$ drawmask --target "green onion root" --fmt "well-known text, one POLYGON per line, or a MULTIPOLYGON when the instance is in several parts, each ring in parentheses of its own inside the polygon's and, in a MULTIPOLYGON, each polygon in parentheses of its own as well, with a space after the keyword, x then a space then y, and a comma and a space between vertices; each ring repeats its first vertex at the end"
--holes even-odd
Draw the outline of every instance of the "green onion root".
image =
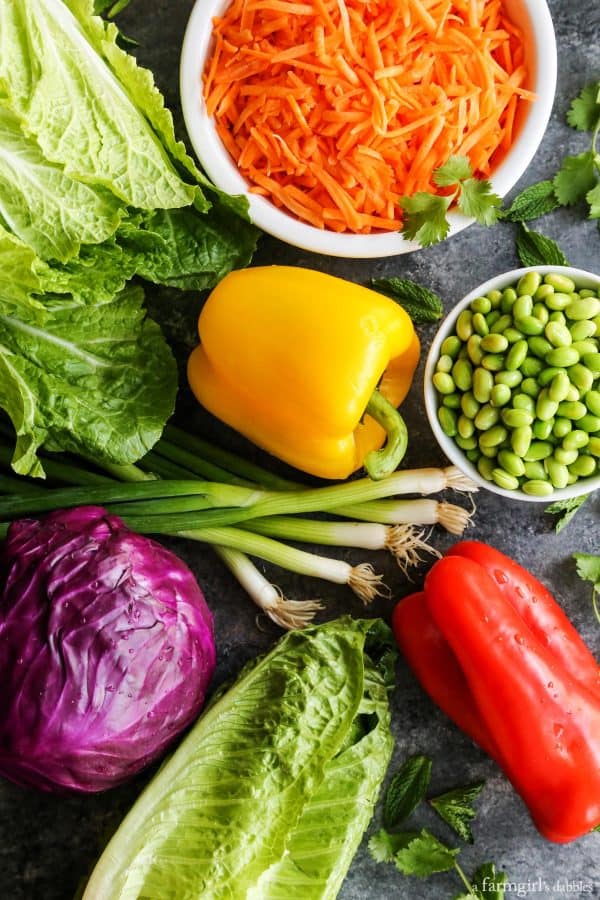
POLYGON ((391 552, 404 575, 408 577, 408 569, 417 566, 423 562, 420 552, 428 553, 440 559, 441 553, 436 549, 423 537, 423 533, 411 525, 402 524, 389 527, 386 549, 391 552))

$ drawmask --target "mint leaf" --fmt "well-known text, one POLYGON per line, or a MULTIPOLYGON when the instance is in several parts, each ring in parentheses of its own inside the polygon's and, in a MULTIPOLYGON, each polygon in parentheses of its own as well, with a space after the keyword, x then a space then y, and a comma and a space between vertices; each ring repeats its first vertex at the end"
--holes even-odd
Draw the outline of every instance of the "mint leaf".
POLYGON ((503 217, 506 221, 516 222, 529 221, 540 217, 560 206, 555 193, 552 180, 546 180, 532 185, 526 188, 515 197, 510 207, 504 212, 503 217))
POLYGON ((551 514, 559 516, 555 523, 555 532, 558 534, 571 520, 579 509, 587 499, 589 495, 583 494, 579 496, 555 502, 545 508, 545 512, 551 514))
POLYGON ((424 247, 430 246, 446 238, 449 230, 449 225, 446 215, 453 198, 435 195, 425 192, 418 192, 410 197, 406 196, 400 198, 399 203, 405 214, 403 218, 402 234, 409 240, 416 240, 424 247))
POLYGON ((589 218, 594 219, 600 219, 600 182, 598 182, 595 187, 586 194, 586 201, 590 207, 589 218))
POLYGON ((371 856, 376 862, 392 862, 396 854, 402 849, 408 846, 413 840, 419 836, 417 832, 411 831, 391 833, 384 829, 381 829, 370 838, 368 845, 368 849, 371 856))
POLYGON ((464 840, 473 843, 473 837, 469 823, 476 817, 476 812, 472 805, 481 792, 484 786, 484 781, 469 786, 457 788, 429 800, 429 803, 451 828, 464 840))
POLYGON ((406 875, 411 875, 423 878, 433 874, 450 870, 455 867, 455 858, 460 852, 459 848, 453 849, 448 847, 435 838, 428 830, 423 829, 418 837, 411 841, 407 847, 396 854, 395 861, 397 868, 406 875))
POLYGON ((501 198, 493 192, 492 187, 489 181, 475 178, 468 178, 462 182, 457 204, 460 211, 467 216, 475 218, 478 223, 486 226, 490 226, 499 220, 502 203, 501 198))
POLYGON ((567 120, 569 125, 579 131, 594 131, 600 119, 600 82, 595 82, 585 86, 576 99, 572 101, 570 108, 567 114, 567 120))
POLYGON ((372 279, 371 284, 374 289, 392 298, 404 308, 415 324, 423 324, 437 321, 443 316, 443 305, 439 296, 426 288, 413 281, 395 277, 390 278, 372 279))
POLYGON ((387 790, 384 802, 383 815, 385 825, 389 828, 394 827, 408 817, 425 796, 430 781, 432 764, 431 760, 421 754, 408 759, 393 777, 387 790))
POLYGON ((472 177, 473 171, 470 163, 467 157, 457 155, 449 158, 445 164, 434 171, 433 176, 434 183, 441 187, 448 186, 452 186, 472 177))
POLYGON ((497 871, 494 863, 485 863, 478 868, 473 875, 472 880, 473 886, 483 900, 503 900, 505 893, 505 886, 507 879, 506 873, 497 871))
POLYGON ((570 265, 557 243, 538 232, 529 229, 525 224, 521 223, 517 239, 517 252, 523 266, 554 265, 570 265))
POLYGON ((576 156, 566 156, 563 160, 561 168, 552 181, 557 198, 562 205, 572 205, 585 198, 587 193, 591 191, 596 185, 596 176, 593 150, 590 150, 576 156))

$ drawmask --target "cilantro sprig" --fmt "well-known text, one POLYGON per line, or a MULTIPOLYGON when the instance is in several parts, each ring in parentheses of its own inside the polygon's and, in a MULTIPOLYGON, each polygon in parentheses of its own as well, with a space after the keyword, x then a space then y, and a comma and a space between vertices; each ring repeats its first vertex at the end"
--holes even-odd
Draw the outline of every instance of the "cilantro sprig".
POLYGON ((457 155, 449 158, 444 165, 434 170, 433 179, 437 186, 449 189, 444 195, 427 192, 417 192, 410 196, 401 197, 399 203, 404 212, 402 233, 408 240, 415 240, 425 247, 435 244, 446 238, 450 227, 447 214, 453 204, 465 215, 486 226, 492 225, 500 218, 501 198, 493 190, 489 181, 475 178, 471 165, 467 157, 457 155))
POLYGON ((581 579, 592 583, 592 604, 596 618, 600 624, 599 593, 600 595, 600 555, 584 553, 575 553, 573 556, 576 562, 577 572, 581 579))
MULTIPOLYGON (((404 875, 425 878, 438 873, 455 870, 466 890, 454 900, 503 900, 506 875, 497 871, 493 863, 487 863, 479 867, 470 880, 459 863, 460 847, 452 847, 443 842, 425 827, 420 830, 390 830, 399 827, 426 797, 431 773, 432 761, 423 755, 409 757, 392 778, 384 799, 384 821, 386 826, 374 834, 369 841, 369 852, 376 862, 393 863, 404 875)), ((463 840, 473 842, 470 825, 476 815, 474 804, 484 786, 483 781, 463 787, 459 787, 429 799, 428 803, 463 840)))

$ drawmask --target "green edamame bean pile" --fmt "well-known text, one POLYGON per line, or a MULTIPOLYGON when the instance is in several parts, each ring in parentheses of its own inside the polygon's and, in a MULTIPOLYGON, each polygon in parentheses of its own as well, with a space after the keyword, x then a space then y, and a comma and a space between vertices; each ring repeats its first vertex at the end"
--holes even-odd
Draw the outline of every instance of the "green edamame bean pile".
POLYGON ((455 332, 444 340, 432 380, 440 399, 438 418, 443 431, 456 442, 484 478, 507 490, 521 490, 530 496, 544 496, 600 472, 600 292, 577 287, 573 280, 560 272, 544 275, 530 270, 513 286, 477 298, 457 317, 455 332))

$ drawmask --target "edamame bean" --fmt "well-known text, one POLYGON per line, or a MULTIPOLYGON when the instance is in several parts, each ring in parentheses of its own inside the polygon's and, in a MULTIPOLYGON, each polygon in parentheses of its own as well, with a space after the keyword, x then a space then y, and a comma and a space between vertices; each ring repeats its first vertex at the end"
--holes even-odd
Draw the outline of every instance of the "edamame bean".
POLYGON ((540 386, 534 377, 526 377, 522 382, 520 386, 520 390, 525 393, 534 398, 538 395, 540 390, 540 386))
POLYGON ((492 472, 495 468, 495 464, 494 460, 483 456, 478 460, 477 467, 478 471, 481 476, 488 481, 492 481, 492 472))
POLYGON ((561 371, 556 374, 552 380, 548 388, 548 397, 553 401, 557 403, 566 399, 569 389, 571 385, 569 377, 565 371, 561 371))
POLYGON ((591 436, 588 443, 587 448, 588 453, 596 457, 600 457, 600 437, 595 436, 591 436))
POLYGON ((482 446, 480 441, 478 445, 480 451, 485 457, 489 458, 494 461, 494 466, 495 464, 496 458, 498 450, 499 449, 495 446, 490 447, 482 446))
POLYGON ((482 313, 474 313, 472 320, 472 325, 476 333, 481 336, 485 336, 488 334, 489 330, 485 317, 482 313))
POLYGON ((508 371, 513 371, 519 369, 525 360, 527 356, 529 348, 526 340, 520 340, 513 344, 505 359, 505 369, 508 371))
POLYGON ((566 309, 572 301, 572 297, 569 293, 561 292, 554 292, 546 297, 545 302, 548 308, 554 311, 562 311, 566 309))
POLYGON ((529 412, 525 410, 508 408, 502 410, 501 415, 502 420, 505 425, 511 428, 518 428, 524 426, 532 426, 534 416, 529 412))
POLYGON ((554 488, 560 489, 566 487, 568 482, 569 471, 566 466, 556 462, 553 458, 549 458, 546 462, 546 466, 549 478, 554 488))
POLYGON ((573 300, 565 309, 565 314, 568 319, 576 321, 582 320, 591 319, 600 314, 600 300, 596 297, 588 297, 573 300))
POLYGON ((504 289, 502 294, 501 303, 501 311, 505 314, 510 313, 513 305, 517 299, 517 293, 515 289, 511 287, 504 289))
POLYGON ((497 459, 501 467, 507 472, 513 476, 520 477, 524 475, 525 469, 524 463, 520 456, 509 450, 503 449, 499 451, 497 459))
POLYGON ((455 384, 450 374, 443 372, 436 372, 432 378, 433 385, 440 394, 452 394, 455 390, 455 384))
POLYGON ((587 410, 584 404, 579 401, 562 401, 558 406, 558 415, 573 420, 579 420, 586 415, 587 410))
POLYGON ((454 359, 456 358, 462 346, 462 343, 458 337, 454 335, 451 335, 442 342, 441 349, 441 355, 445 356, 449 356, 454 359))
POLYGON ((464 342, 468 341, 469 337, 473 334, 472 315, 471 310, 465 309, 458 316, 455 327, 457 336, 464 342))
POLYGON ((523 339, 523 334, 516 328, 510 325, 503 333, 510 345, 520 340, 523 339))
POLYGON ((572 421, 563 417, 557 417, 555 420, 552 431, 554 436, 558 439, 562 439, 572 431, 572 421))
POLYGON ((473 450, 478 447, 478 443, 477 438, 473 436, 469 438, 463 438, 458 435, 454 439, 456 444, 462 449, 466 451, 473 450))
POLYGON ((545 325, 549 320, 550 314, 547 307, 542 303, 535 303, 533 307, 533 316, 541 321, 545 325))
POLYGON ((591 320, 581 320, 571 324, 570 329, 571 335, 574 342, 588 339, 596 334, 596 328, 595 323, 591 320))
POLYGON ((500 320, 501 312, 497 309, 493 308, 491 312, 486 316, 486 320, 489 328, 491 329, 496 322, 500 320))
POLYGON ((531 296, 524 294, 526 295, 519 296, 513 305, 512 310, 512 315, 516 322, 517 321, 525 317, 531 317, 533 310, 533 301, 531 296))
POLYGON ((551 455, 553 451, 553 446, 549 442, 537 441, 532 441, 524 459, 529 462, 542 460, 551 455))
POLYGON ((581 394, 586 394, 592 387, 594 379, 593 373, 584 365, 579 363, 569 367, 568 374, 569 381, 579 390, 581 394))
POLYGON ((458 434, 463 438, 467 439, 472 437, 475 431, 474 421, 463 414, 458 417, 457 426, 458 434))
POLYGON ((586 413, 585 415, 577 420, 578 428, 582 429, 589 433, 594 433, 600 431, 600 418, 589 413, 586 413))
POLYGON ((492 471, 492 480, 501 488, 509 491, 513 491, 519 489, 519 482, 517 478, 500 468, 494 468, 492 471))
POLYGON ((476 298, 471 302, 470 307, 473 313, 479 313, 485 316, 491 311, 492 307, 489 297, 481 296, 476 298))
POLYGON ((485 432, 497 423, 500 418, 500 411, 489 404, 485 404, 477 414, 474 420, 475 427, 480 431, 485 432))
POLYGON ((567 320, 563 312, 561 311, 553 311, 549 317, 549 321, 556 322, 560 324, 565 325, 567 320))
POLYGON ((516 325, 525 335, 530 336, 540 335, 544 330, 544 323, 532 315, 522 317, 516 320, 516 325))
POLYGON ((545 480, 547 475, 543 463, 538 461, 530 461, 524 463, 525 471, 525 477, 529 480, 545 480))
POLYGON ((475 398, 472 392, 470 391, 462 395, 461 400, 461 408, 464 415, 470 419, 474 419, 480 408, 480 403, 475 398))
POLYGON ((517 387, 523 379, 523 376, 521 372, 517 370, 512 371, 502 370, 495 375, 495 380, 496 384, 503 384, 511 388, 517 387))
POLYGON ((485 354, 481 361, 481 366, 490 371, 493 372, 501 371, 504 367, 504 357, 499 354, 485 354))
POLYGON ((558 446, 554 451, 553 455, 556 462, 563 465, 568 466, 572 464, 578 457, 578 450, 568 450, 558 446))
POLYGON ((479 444, 480 448, 491 448, 496 447, 502 443, 507 438, 508 434, 507 430, 502 425, 496 425, 482 433, 479 439, 479 444))
POLYGON ((548 366, 556 366, 562 368, 567 368, 579 362, 580 356, 576 349, 571 346, 567 347, 561 347, 553 349, 546 355, 545 360, 548 366))
POLYGON ((596 390, 589 390, 585 397, 585 403, 589 412, 595 416, 600 417, 600 391, 596 390))
POLYGON ((465 359, 458 359, 455 363, 452 369, 452 376, 459 391, 464 392, 470 390, 472 385, 473 368, 469 361, 465 359))
POLYGON ((526 425, 518 427, 512 430, 510 438, 512 450, 519 457, 525 457, 529 449, 533 436, 532 428, 526 425))
POLYGON ((549 295, 554 293, 554 289, 551 285, 543 283, 536 291, 534 295, 534 300, 544 301, 549 295))
POLYGON ((569 388, 567 393, 566 400, 572 402, 580 400, 580 392, 575 386, 571 384, 569 388))
POLYGON ((465 454, 468 460, 474 464, 477 462, 481 455, 477 447, 470 450, 465 450, 465 454))
POLYGON ((590 438, 589 434, 580 429, 575 429, 568 433, 563 439, 562 444, 563 449, 568 450, 579 450, 586 446, 589 442, 590 438))
POLYGON ((480 365, 483 357, 483 352, 480 348, 481 336, 474 333, 469 339, 466 346, 467 348, 467 353, 468 357, 473 364, 477 366, 480 365))
POLYGON ((546 421, 538 420, 534 421, 532 428, 534 436, 536 439, 544 441, 549 440, 552 434, 552 430, 554 422, 554 417, 546 421))
POLYGON ((448 355, 443 355, 439 357, 436 366, 436 371, 441 372, 447 373, 451 372, 453 364, 453 359, 448 355))
POLYGON ((521 487, 523 492, 531 496, 535 496, 546 497, 553 493, 553 486, 549 481, 545 481, 541 479, 533 479, 523 483, 521 487))
POLYGON ((569 472, 579 477, 588 477, 594 474, 596 467, 596 461, 593 456, 582 454, 567 468, 569 472))
POLYGON ((596 341, 592 339, 589 339, 580 341, 573 342, 572 347, 579 353, 580 357, 582 357, 589 353, 594 353, 598 352, 598 347, 596 341))
POLYGON ((531 271, 520 277, 516 289, 519 295, 529 295, 533 296, 541 285, 541 275, 536 271, 531 271))
POLYGON ((441 428, 448 437, 455 437, 457 433, 457 417, 454 411, 443 406, 438 407, 438 418, 441 428))
POLYGON ((499 305, 503 296, 503 292, 495 289, 488 292, 487 296, 491 303, 493 307, 499 305))
POLYGON ((509 343, 504 335, 495 333, 491 333, 484 336, 481 341, 480 346, 483 351, 487 353, 498 354, 502 353, 507 350, 509 343))
POLYGON ((546 354, 553 349, 553 345, 545 338, 542 335, 530 337, 527 342, 530 352, 539 358, 544 359, 546 354))
POLYGON ((511 389, 507 385, 501 384, 495 384, 491 392, 490 402, 493 407, 500 407, 505 405, 511 400, 511 389))
POLYGON ((579 290, 579 295, 581 298, 592 297, 596 297, 597 295, 593 290, 584 288, 579 290))
POLYGON ((562 373, 567 374, 566 369, 555 367, 550 367, 543 369, 540 373, 538 377, 538 382, 540 386, 545 387, 549 385, 557 374, 562 373))
POLYGON ((503 315, 492 324, 490 324, 490 318, 488 315, 488 324, 490 328, 490 333, 503 333, 506 328, 512 324, 512 317, 509 315, 503 315))
POLYGON ((527 357, 520 366, 520 370, 525 377, 537 377, 543 369, 544 365, 542 361, 534 357, 527 357))
MULTIPOLYGON (((553 347, 564 347, 572 344, 572 336, 567 326, 556 322, 548 322, 545 327, 544 332, 547 341, 551 343, 553 347)), ((547 352, 551 352, 552 348, 551 346, 547 352)))
POLYGON ((512 400, 512 406, 516 409, 520 409, 525 410, 533 416, 535 415, 535 402, 533 398, 526 394, 522 393, 516 393, 512 400))
POLYGON ((483 368, 477 367, 473 374, 473 384, 472 389, 475 399, 480 403, 488 403, 491 395, 491 391, 494 385, 494 379, 492 373, 483 368))
POLYGON ((572 279, 567 276, 560 273, 549 273, 544 276, 544 283, 552 286, 557 291, 565 292, 569 294, 575 291, 576 286, 572 279))
POLYGON ((590 353, 584 354, 582 361, 585 366, 592 372, 594 376, 600 375, 600 351, 595 353, 590 353))
POLYGON ((460 408, 460 394, 456 393, 442 396, 442 405, 450 409, 456 410, 460 408))

